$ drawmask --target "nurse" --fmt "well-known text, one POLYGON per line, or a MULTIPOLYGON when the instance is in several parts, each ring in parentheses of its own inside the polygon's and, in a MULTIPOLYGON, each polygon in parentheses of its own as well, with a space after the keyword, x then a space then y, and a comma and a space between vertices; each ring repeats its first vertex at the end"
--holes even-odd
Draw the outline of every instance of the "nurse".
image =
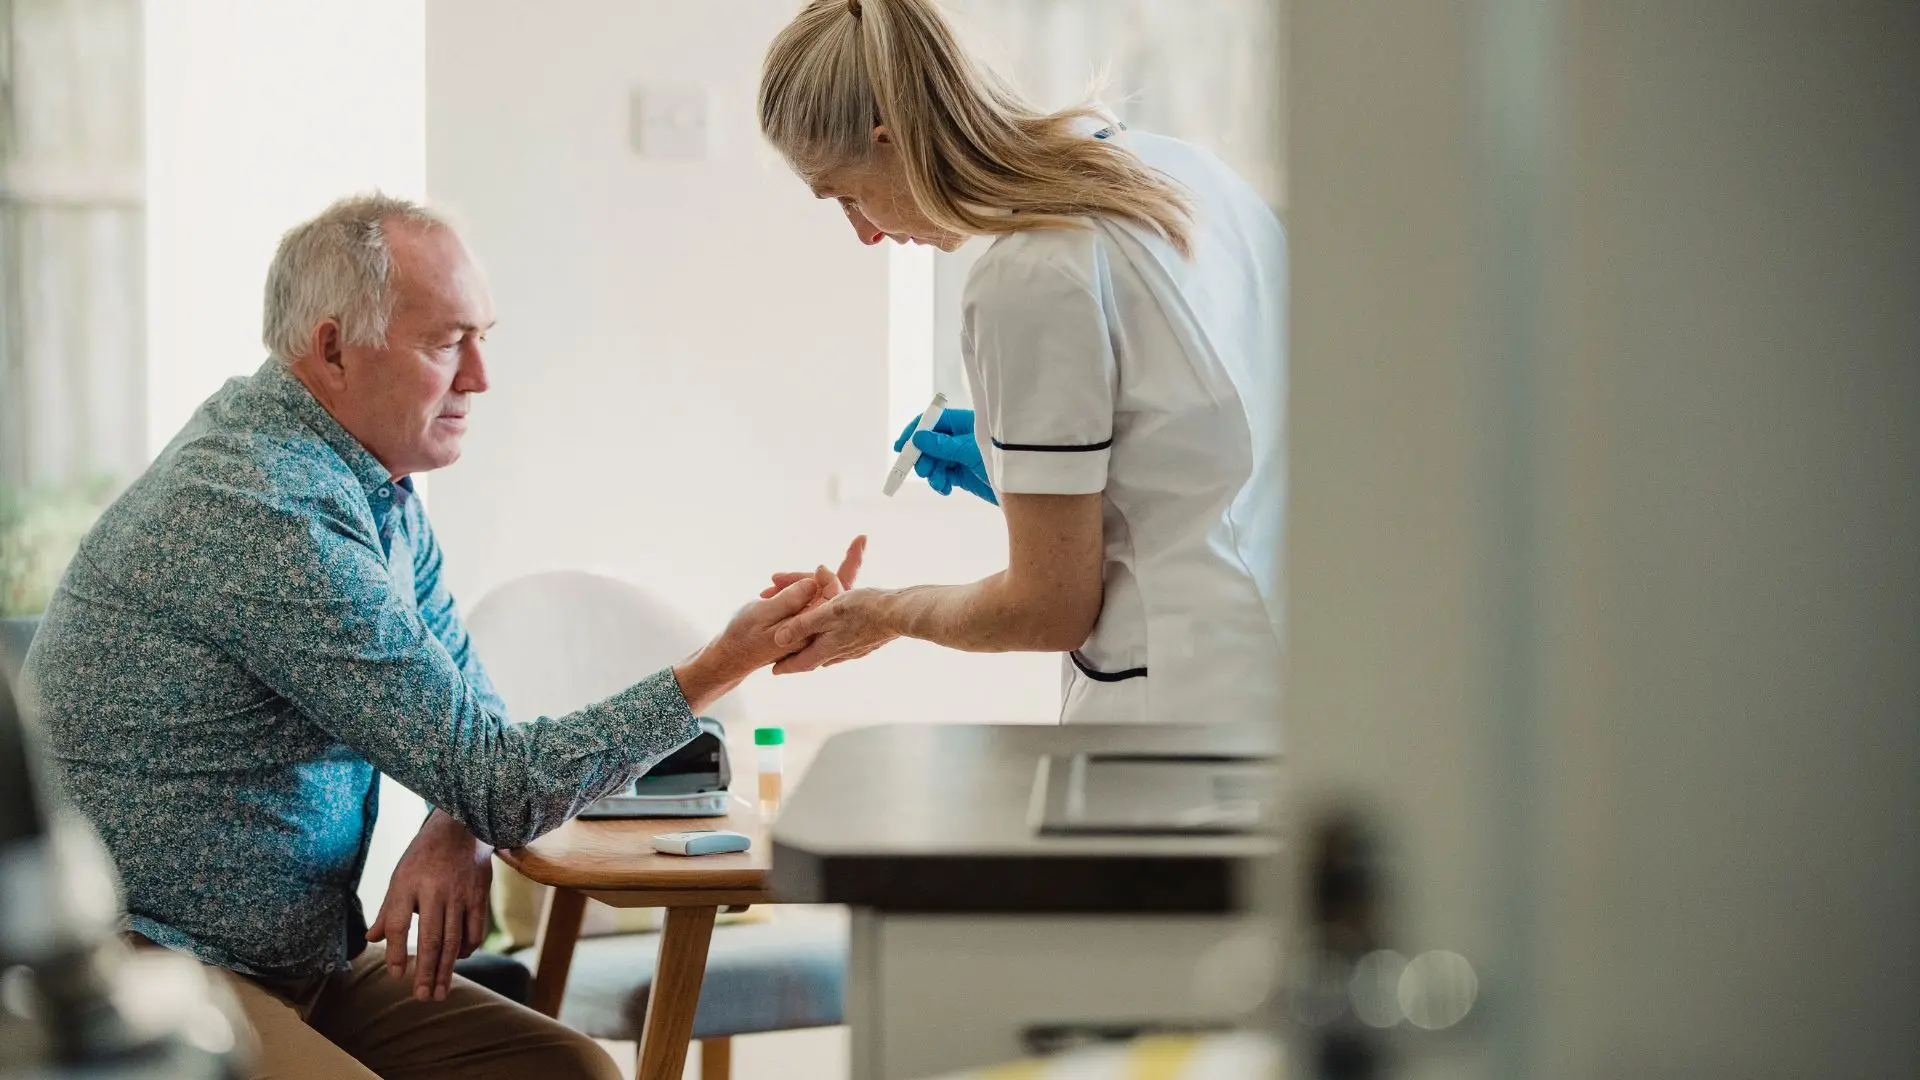
POLYGON ((1061 651, 1065 722, 1209 722, 1275 716, 1280 708, 1279 547, 1282 538, 1285 242, 1279 223, 1256 193, 1214 156, 1177 140, 1127 129, 1091 105, 1052 113, 1033 108, 962 49, 934 0, 814 0, 772 43, 758 96, 762 131, 819 198, 836 200, 862 243, 923 243, 951 251, 976 235, 995 238, 970 273, 963 299, 963 357, 977 412, 949 411, 935 431, 911 434, 924 455, 921 473, 943 495, 958 486, 1000 507, 1009 533, 1008 568, 972 585, 853 590, 859 542, 840 573, 816 572, 833 598, 790 620, 777 641, 797 647, 775 673, 802 671, 859 657, 902 635, 968 651, 1061 651))

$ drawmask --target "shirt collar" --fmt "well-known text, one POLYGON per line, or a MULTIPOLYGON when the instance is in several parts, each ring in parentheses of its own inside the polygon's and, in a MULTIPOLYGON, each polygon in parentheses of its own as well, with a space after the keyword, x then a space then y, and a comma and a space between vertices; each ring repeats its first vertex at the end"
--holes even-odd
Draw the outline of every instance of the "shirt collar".
POLYGON ((387 469, 318 402, 307 387, 294 376, 286 362, 278 357, 270 357, 255 375, 254 383, 270 397, 283 405, 298 419, 318 434, 334 450, 360 483, 370 502, 376 505, 397 501, 403 503, 412 493, 410 477, 393 482, 387 469))

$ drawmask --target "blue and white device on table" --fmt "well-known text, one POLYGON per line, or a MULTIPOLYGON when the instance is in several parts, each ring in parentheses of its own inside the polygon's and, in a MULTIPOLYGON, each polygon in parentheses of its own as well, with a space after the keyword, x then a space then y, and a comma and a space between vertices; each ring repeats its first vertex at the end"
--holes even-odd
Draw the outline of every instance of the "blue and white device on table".
MULTIPOLYGON (((907 477, 912 475, 922 452, 914 444, 910 435, 888 475, 883 488, 883 495, 891 496, 895 495, 907 477)), ((936 393, 913 432, 932 431, 944 412, 948 402, 943 393, 936 393)))
POLYGON ((742 833, 714 830, 690 830, 654 835, 652 842, 653 849, 663 853, 684 856, 692 856, 740 852, 748 849, 751 843, 750 838, 742 833))

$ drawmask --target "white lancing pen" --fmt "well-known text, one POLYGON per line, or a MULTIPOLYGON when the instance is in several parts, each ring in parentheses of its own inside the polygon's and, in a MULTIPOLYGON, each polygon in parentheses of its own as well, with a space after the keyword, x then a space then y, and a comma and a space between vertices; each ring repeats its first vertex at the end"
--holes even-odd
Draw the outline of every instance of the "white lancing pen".
MULTIPOLYGON (((907 477, 913 474, 921 452, 914 444, 910 434, 887 477, 883 489, 883 494, 890 497, 896 494, 907 477)), ((912 434, 922 431, 932 431, 944 412, 948 401, 943 394, 936 392, 912 434)))

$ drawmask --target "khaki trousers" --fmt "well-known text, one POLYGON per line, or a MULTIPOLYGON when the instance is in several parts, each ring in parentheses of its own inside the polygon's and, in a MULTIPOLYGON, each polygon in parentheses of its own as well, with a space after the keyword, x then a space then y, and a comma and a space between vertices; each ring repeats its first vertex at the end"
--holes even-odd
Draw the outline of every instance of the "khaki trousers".
POLYGON ((258 1057, 246 1075, 254 1080, 503 1080, 526 1077, 542 1080, 618 1080, 621 1071, 590 1038, 456 975, 445 1001, 414 1001, 411 975, 397 980, 384 972, 384 945, 371 945, 352 961, 349 971, 303 980, 263 980, 214 969, 235 995, 258 1040, 258 1057))

